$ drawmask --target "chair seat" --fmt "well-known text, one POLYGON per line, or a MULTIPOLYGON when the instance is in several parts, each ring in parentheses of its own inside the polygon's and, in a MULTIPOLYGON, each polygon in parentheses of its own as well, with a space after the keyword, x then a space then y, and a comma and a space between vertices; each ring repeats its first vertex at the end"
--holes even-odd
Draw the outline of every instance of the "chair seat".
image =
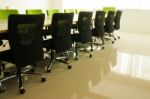
POLYGON ((0 39, 3 40, 8 40, 8 32, 4 32, 6 33, 1 33, 0 39))
MULTIPOLYGON (((45 50, 51 50, 49 49, 57 51, 55 52, 57 53, 62 53, 68 51, 66 50, 67 51, 63 51, 61 50, 65 48, 60 47, 62 48, 58 48, 55 44, 55 41, 52 39, 46 39, 48 40, 44 40, 43 43, 43 47, 47 49, 45 50)), ((68 48, 69 51, 70 48, 68 48)))
POLYGON ((105 32, 110 34, 114 32, 113 31, 116 29, 113 27, 109 28, 108 26, 104 26, 105 32))
POLYGON ((72 34, 71 37, 73 42, 81 42, 81 40, 79 34, 72 34))
POLYGON ((120 28, 120 26, 114 25, 114 29, 117 30, 121 29, 120 28))
POLYGON ((83 39, 82 38, 80 34, 73 34, 71 35, 72 41, 73 42, 79 42, 85 44, 83 43, 87 43, 91 41, 93 40, 91 39, 92 40, 87 39, 89 40, 85 39, 87 38, 83 39))
POLYGON ((8 61, 9 62, 14 63, 14 58, 12 57, 13 53, 12 55, 12 50, 6 50, 1 52, 0 53, 0 60, 8 61))
POLYGON ((97 33, 96 29, 95 28, 91 30, 92 32, 92 36, 99 37, 103 37, 104 36, 104 32, 103 34, 101 33, 97 33))
POLYGON ((52 39, 46 39, 48 40, 44 40, 43 43, 44 48, 48 49, 52 49, 53 45, 52 47, 52 39))
POLYGON ((43 31, 43 35, 45 38, 50 35, 51 35, 51 26, 49 26, 45 27, 45 29, 43 31))
POLYGON ((72 23, 72 28, 75 29, 77 29, 77 23, 73 24, 72 23))

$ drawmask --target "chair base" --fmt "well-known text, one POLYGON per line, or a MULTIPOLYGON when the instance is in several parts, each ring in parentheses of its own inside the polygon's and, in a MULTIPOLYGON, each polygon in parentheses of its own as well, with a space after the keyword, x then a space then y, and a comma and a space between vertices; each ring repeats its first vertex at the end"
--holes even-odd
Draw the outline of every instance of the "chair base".
MULTIPOLYGON (((77 43, 75 43, 75 60, 78 60, 79 58, 78 52, 79 48, 79 44, 77 43)), ((88 51, 84 46, 84 50, 83 51, 89 54, 89 57, 92 58, 92 53, 91 55, 90 51, 88 51)), ((91 51, 93 51, 93 44, 94 43, 90 44, 91 48, 91 51)), ((83 43, 82 45, 84 45, 83 43)), ((80 51, 82 51, 81 49, 80 51)), ((87 45, 87 44, 86 43, 86 45, 87 45)))
POLYGON ((67 61, 59 59, 53 59, 51 62, 51 59, 46 69, 47 73, 51 72, 51 67, 54 61, 57 61, 68 65, 68 69, 71 69, 72 67, 72 65, 67 62, 67 61))
POLYGON ((116 38, 113 34, 114 33, 108 33, 107 35, 106 33, 104 39, 107 40, 111 40, 112 44, 114 44, 117 39, 116 38), (106 37, 107 36, 109 37, 106 37), (113 40, 112 41, 112 39, 113 39, 113 40))
POLYGON ((46 71, 47 73, 51 72, 51 67, 54 61, 57 61, 68 65, 68 69, 71 69, 72 68, 71 64, 70 64, 66 61, 68 61, 68 56, 66 57, 57 57, 56 59, 54 54, 56 53, 52 50, 51 51, 51 58, 48 59, 50 60, 48 66, 46 67, 46 71))
MULTIPOLYGON (((22 76, 27 74, 30 75, 37 75, 41 76, 41 82, 45 82, 46 80, 46 79, 43 75, 39 73, 35 73, 33 68, 25 68, 22 72, 20 68, 17 68, 17 72, 9 73, 7 73, 7 76, 3 75, 4 77, 0 79, 0 93, 4 92, 5 90, 5 85, 3 83, 7 80, 12 78, 16 78, 17 76, 18 80, 19 88, 19 92, 20 94, 24 94, 25 92, 25 90, 23 86, 22 76)), ((3 71, 3 74, 5 74, 3 69, 2 71, 1 69, 1 75, 3 71)))
POLYGON ((102 37, 93 37, 93 45, 95 45, 97 46, 95 47, 100 46, 102 50, 105 49, 104 44, 105 46, 104 38, 102 37), (97 41, 98 40, 100 41, 97 41))
POLYGON ((41 82, 45 82, 46 80, 46 79, 43 75, 39 73, 35 73, 33 70, 33 68, 29 69, 29 72, 27 72, 25 71, 26 72, 22 71, 24 72, 18 73, 17 74, 17 75, 19 83, 19 90, 20 94, 24 94, 25 92, 25 90, 23 86, 22 79, 22 75, 34 75, 41 76, 41 82))

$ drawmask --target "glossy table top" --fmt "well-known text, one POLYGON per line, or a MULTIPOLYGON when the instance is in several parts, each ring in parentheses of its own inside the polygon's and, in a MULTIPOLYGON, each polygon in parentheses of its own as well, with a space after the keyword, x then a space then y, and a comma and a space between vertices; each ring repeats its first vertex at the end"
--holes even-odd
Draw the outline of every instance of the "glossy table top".
MULTIPOLYGON (((0 33, 3 33, 7 32, 8 28, 8 25, 7 20, 0 20, 0 33)), ((51 20, 53 19, 47 18, 46 17, 44 24, 45 27, 51 25, 51 20)), ((74 15, 73 22, 74 25, 76 23, 78 19, 78 15, 74 15)), ((93 18, 94 18, 94 17, 93 16, 93 18)))
MULTIPOLYGON (((8 24, 7 20, 0 20, 0 33, 4 33, 8 31, 8 24)), ((44 23, 44 26, 49 26, 51 23, 51 19, 46 19, 44 23)))
POLYGON ((8 26, 7 20, 0 20, 0 33, 2 33, 7 32, 8 28, 7 24, 8 26))

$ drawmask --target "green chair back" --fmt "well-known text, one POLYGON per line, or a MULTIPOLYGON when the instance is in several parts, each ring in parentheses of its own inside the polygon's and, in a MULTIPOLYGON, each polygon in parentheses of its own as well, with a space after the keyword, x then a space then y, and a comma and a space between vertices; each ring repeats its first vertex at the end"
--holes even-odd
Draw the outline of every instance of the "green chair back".
POLYGON ((50 9, 46 10, 46 11, 48 18, 52 18, 53 14, 55 13, 59 13, 60 12, 59 9, 50 9))
POLYGON ((43 14, 43 13, 42 9, 27 9, 26 12, 26 14, 34 15, 35 14, 43 14))
POLYGON ((14 14, 19 14, 18 10, 14 9, 0 9, 0 20, 7 20, 9 16, 9 15, 14 14))
POLYGON ((80 11, 85 11, 82 9, 76 9, 76 14, 79 14, 80 11))
POLYGON ((105 11, 107 15, 108 11, 112 11, 116 12, 116 7, 103 7, 103 11, 105 11))
POLYGON ((76 13, 76 10, 74 9, 64 9, 64 13, 76 13))

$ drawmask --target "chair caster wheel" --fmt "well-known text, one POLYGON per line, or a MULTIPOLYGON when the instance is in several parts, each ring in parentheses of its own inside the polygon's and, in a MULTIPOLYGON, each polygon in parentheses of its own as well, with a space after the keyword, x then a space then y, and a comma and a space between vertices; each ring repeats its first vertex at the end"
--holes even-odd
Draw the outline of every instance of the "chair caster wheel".
POLYGON ((49 60, 49 57, 45 57, 45 60, 49 60))
POLYGON ((41 82, 45 82, 46 80, 45 76, 44 78, 43 76, 41 79, 41 82))
POLYGON ((104 47, 102 47, 102 50, 106 48, 104 47))
POLYGON ((118 39, 120 39, 120 36, 118 36, 118 39))
POLYGON ((114 41, 111 42, 114 44, 114 41))
POLYGON ((90 50, 93 51, 93 49, 90 50))
POLYGON ((49 73, 51 72, 51 69, 47 69, 46 72, 49 73))
POLYGON ((32 68, 30 71, 33 73, 35 72, 35 69, 32 68))
POLYGON ((92 58, 92 54, 90 54, 89 57, 92 58))
POLYGON ((68 61, 68 58, 65 58, 65 61, 68 61))
POLYGON ((25 89, 24 88, 19 90, 20 92, 20 94, 24 94, 25 93, 25 89))
POLYGON ((118 39, 114 38, 115 41, 118 39))
POLYGON ((73 68, 72 67, 69 63, 68 68, 69 69, 73 68))
POLYGON ((78 60, 78 57, 76 57, 75 60, 78 60))
POLYGON ((6 87, 2 86, 0 88, 0 93, 1 93, 5 92, 5 88, 6 87))

